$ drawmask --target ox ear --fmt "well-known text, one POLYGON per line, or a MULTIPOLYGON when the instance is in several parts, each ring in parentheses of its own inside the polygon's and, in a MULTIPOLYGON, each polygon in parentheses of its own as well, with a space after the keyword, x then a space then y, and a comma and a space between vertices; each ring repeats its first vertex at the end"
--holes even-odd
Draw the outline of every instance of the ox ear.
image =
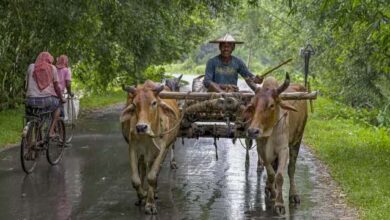
POLYGON ((253 115, 255 110, 254 105, 251 103, 245 107, 243 111, 243 115, 246 120, 250 119, 253 115))
POLYGON ((171 116, 175 118, 177 117, 176 113, 173 109, 172 107, 171 107, 166 103, 162 101, 161 101, 159 105, 162 108, 163 112, 169 116, 171 116))
POLYGON ((183 74, 181 74, 177 79, 178 84, 182 78, 183 74))
POLYGON ((297 112, 297 110, 294 106, 289 104, 289 103, 281 101, 279 104, 281 108, 286 109, 284 110, 289 110, 297 112))
POLYGON ((155 94, 156 95, 157 95, 164 89, 164 85, 161 85, 161 84, 157 86, 153 89, 153 91, 155 94))
POLYGON ((120 121, 121 123, 126 121, 130 119, 135 109, 135 108, 134 104, 131 104, 127 106, 121 113, 120 117, 120 121))

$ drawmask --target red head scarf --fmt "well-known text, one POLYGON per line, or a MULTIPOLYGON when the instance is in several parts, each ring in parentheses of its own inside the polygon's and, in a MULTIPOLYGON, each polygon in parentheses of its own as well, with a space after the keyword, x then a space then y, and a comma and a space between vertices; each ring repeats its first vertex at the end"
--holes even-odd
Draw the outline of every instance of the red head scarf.
POLYGON ((43 90, 49 86, 52 81, 53 74, 52 72, 52 68, 51 64, 53 63, 53 58, 49 52, 41 52, 38 56, 35 62, 34 72, 33 73, 33 77, 37 84, 39 89, 43 90))
POLYGON ((61 69, 65 67, 68 67, 68 57, 65 55, 61 55, 61 56, 57 58, 56 67, 59 69, 61 69))

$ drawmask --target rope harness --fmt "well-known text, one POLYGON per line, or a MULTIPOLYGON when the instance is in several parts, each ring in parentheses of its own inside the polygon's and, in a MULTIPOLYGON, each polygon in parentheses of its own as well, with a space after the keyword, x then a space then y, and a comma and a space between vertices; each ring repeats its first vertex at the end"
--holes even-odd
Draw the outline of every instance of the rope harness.
POLYGON ((161 138, 165 135, 170 133, 176 129, 181 123, 182 119, 183 120, 186 110, 187 106, 187 102, 188 96, 190 92, 187 92, 187 95, 185 97, 184 105, 180 119, 172 128, 164 132, 161 132, 161 122, 159 128, 159 133, 158 135, 154 135, 153 139, 154 138, 158 137, 161 138))
MULTIPOLYGON (((275 128, 278 124, 283 118, 287 117, 288 113, 288 109, 287 111, 285 111, 282 115, 275 123, 272 127, 273 128, 275 128)), ((246 149, 250 150, 254 148, 257 144, 253 144, 249 149, 245 146, 244 145, 241 140, 242 139, 239 139, 241 146, 246 149)), ((250 119, 246 120, 248 121, 240 122, 243 123, 245 125, 246 125, 252 120, 250 119)), ((295 101, 291 104, 294 106, 298 100, 293 100, 295 101)))
POLYGON ((156 117, 159 122, 158 131, 159 134, 155 135, 148 134, 152 139, 152 141, 154 145, 157 149, 161 150, 161 147, 156 143, 156 139, 159 138, 161 139, 164 135, 168 134, 175 130, 181 123, 184 117, 187 105, 187 101, 188 95, 190 92, 188 92, 185 98, 185 100, 182 114, 180 118, 176 124, 170 129, 164 132, 161 132, 161 122, 159 119, 159 115, 157 111, 156 116, 156 117))

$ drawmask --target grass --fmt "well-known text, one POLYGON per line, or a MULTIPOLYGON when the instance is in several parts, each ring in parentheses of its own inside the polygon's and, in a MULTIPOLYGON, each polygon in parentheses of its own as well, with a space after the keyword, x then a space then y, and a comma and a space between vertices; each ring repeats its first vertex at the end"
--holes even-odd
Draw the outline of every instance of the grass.
POLYGON ((329 166, 333 177, 341 186, 346 193, 348 202, 358 208, 362 219, 390 219, 390 139, 388 130, 381 128, 375 128, 364 123, 360 123, 355 120, 356 111, 350 110, 350 119, 333 114, 329 114, 329 110, 343 107, 334 102, 324 98, 319 98, 315 103, 315 113, 311 114, 305 133, 305 143, 315 150, 317 156, 329 166))
POLYGON ((100 95, 96 95, 96 94, 85 97, 80 100, 80 105, 81 109, 94 109, 99 108, 126 101, 126 93, 121 90, 120 91, 110 92, 100 95))
MULTIPOLYGON (((18 144, 21 139, 21 133, 23 124, 22 120, 24 115, 24 107, 20 107, 16 109, 0 111, 0 148, 13 144, 18 144)), ((109 92, 105 94, 101 95, 92 95, 85 97, 80 100, 80 107, 81 111, 84 109, 95 109, 100 108, 121 102, 125 102, 126 98, 126 94, 122 91, 117 91, 115 92, 109 92)))
POLYGON ((15 144, 19 142, 21 139, 21 133, 23 125, 23 123, 24 107, 20 107, 16 109, 0 111, 0 148, 11 144, 15 144))

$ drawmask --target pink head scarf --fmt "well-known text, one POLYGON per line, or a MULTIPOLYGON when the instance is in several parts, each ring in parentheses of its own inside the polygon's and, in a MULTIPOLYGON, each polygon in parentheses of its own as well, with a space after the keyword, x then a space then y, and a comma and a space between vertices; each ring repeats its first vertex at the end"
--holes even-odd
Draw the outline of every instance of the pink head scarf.
POLYGON ((65 55, 61 55, 61 56, 57 58, 56 67, 59 69, 61 69, 65 67, 68 67, 68 57, 65 55))
POLYGON ((35 62, 34 72, 33 73, 33 77, 37 84, 39 89, 43 90, 49 86, 52 81, 52 68, 51 64, 52 64, 54 59, 53 59, 52 55, 48 52, 41 52, 38 56, 35 62))

